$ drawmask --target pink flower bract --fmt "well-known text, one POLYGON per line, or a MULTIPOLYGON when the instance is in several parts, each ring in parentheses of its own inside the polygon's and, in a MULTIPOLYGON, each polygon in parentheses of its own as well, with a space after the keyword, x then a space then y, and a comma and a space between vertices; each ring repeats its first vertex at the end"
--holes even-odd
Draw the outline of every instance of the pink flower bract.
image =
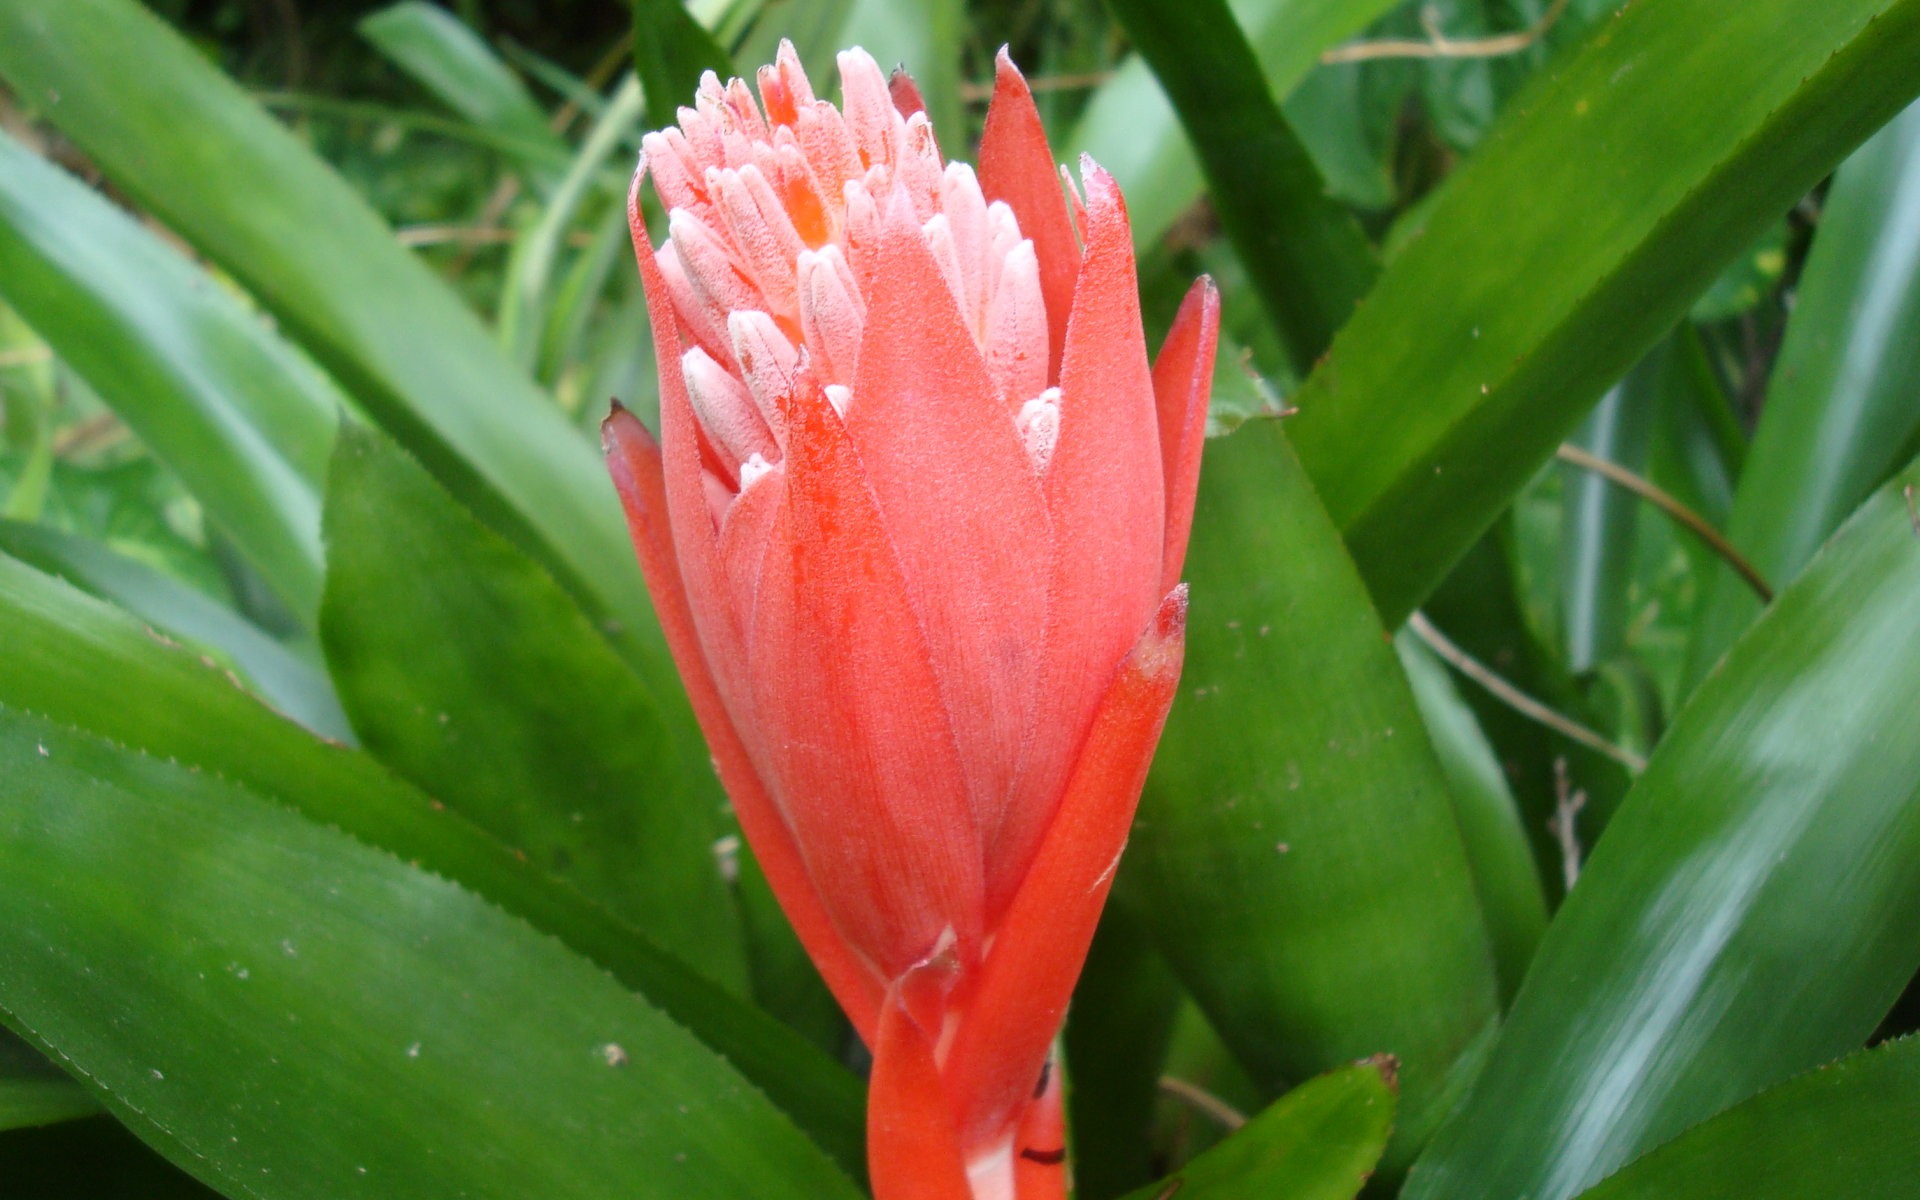
POLYGON ((620 410, 605 425, 606 449, 658 614, 744 832, 804 944, 875 1057, 869 1104, 869 1169, 880 1200, 1034 1200, 1065 1195, 1059 1087, 1048 1056, 1103 903, 1179 673, 1186 602, 1178 581, 1192 510, 1219 314, 1211 283, 1194 285, 1154 366, 1147 361, 1126 207, 1111 177, 1084 161, 1084 199, 1061 181, 1025 81, 1003 53, 976 172, 943 159, 910 80, 888 81, 862 50, 840 55, 844 105, 818 100, 789 46, 750 90, 708 75, 678 126, 647 135, 630 211, 660 367, 660 439, 620 410), (640 180, 650 174, 669 218, 657 248, 641 215, 640 180))

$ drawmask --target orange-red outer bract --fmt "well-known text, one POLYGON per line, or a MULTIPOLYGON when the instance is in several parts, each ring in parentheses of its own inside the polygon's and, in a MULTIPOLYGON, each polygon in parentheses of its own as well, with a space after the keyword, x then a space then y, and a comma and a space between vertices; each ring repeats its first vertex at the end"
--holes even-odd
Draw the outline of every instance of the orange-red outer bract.
POLYGON ((1084 197, 1061 181, 1025 81, 1002 52, 978 170, 943 160, 911 79, 888 80, 862 50, 840 55, 843 106, 817 99, 789 46, 750 89, 708 76, 678 126, 647 135, 629 209, 660 368, 660 439, 620 409, 604 425, 606 453, 660 619, 743 830, 805 946, 875 1057, 869 1097, 869 1173, 879 1200, 1039 1200, 1066 1194, 1060 1089, 1049 1051, 1093 932, 1180 672, 1186 600, 1178 579, 1191 518, 1219 315, 1215 289, 1197 281, 1153 367, 1148 364, 1125 204, 1109 175, 1083 161, 1084 197), (666 239, 656 248, 641 214, 640 181, 650 175, 668 213, 666 239))

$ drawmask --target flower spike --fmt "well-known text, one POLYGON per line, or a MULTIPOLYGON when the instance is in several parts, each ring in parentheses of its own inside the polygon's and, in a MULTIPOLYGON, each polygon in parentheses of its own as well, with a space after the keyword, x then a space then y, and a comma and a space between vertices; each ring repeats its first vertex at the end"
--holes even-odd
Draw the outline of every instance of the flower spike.
POLYGON ((750 88, 708 76, 674 128, 649 133, 628 209, 660 368, 660 439, 618 407, 602 427, 607 459, 664 632, 739 822, 800 939, 875 1058, 869 1093, 869 1168, 877 1200, 1063 1200, 1070 1180, 1054 1041, 1099 916, 1180 671, 1186 590, 1175 585, 1188 534, 1220 311, 1210 283, 1195 286, 1154 366, 1148 363, 1124 201, 1104 171, 1083 163, 1084 196, 1060 183, 1029 89, 1003 50, 978 170, 943 160, 917 87, 857 49, 840 55, 844 107, 819 99, 789 44, 750 88), (661 243, 647 229, 639 186, 650 173, 668 214, 661 243))

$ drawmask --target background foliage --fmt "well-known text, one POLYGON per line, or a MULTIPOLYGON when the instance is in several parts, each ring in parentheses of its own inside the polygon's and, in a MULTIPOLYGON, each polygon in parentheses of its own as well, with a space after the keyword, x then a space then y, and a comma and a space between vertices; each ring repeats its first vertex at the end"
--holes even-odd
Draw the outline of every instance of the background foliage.
POLYGON ((1226 324, 1191 559, 1192 623, 1183 688, 1065 1035, 1079 1195, 1217 1197, 1911 1196, 1920 1154, 1920 736, 1920 0, 693 0, 494 0, 308 5, 279 0, 0 0, 0 1024, 0 1174, 7 1196, 860 1196, 863 1055, 801 954, 732 825, 647 605, 591 436, 610 397, 649 407, 654 367, 621 203, 640 132, 668 121, 702 66, 755 65, 791 36, 819 80, 848 43, 914 68, 951 154, 976 138, 999 45, 1027 69, 1061 159, 1090 151, 1127 189, 1153 338, 1196 272, 1222 281, 1226 324))

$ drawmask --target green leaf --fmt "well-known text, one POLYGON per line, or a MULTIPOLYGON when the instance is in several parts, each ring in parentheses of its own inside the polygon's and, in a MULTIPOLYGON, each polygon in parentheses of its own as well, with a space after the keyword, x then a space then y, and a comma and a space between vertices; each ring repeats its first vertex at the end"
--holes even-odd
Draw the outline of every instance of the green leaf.
MULTIPOLYGON (((624 202, 607 204, 589 226, 588 240, 557 280, 549 285, 536 359, 541 378, 553 381, 557 400, 584 425, 605 416, 600 405, 623 395, 637 399, 636 389, 602 390, 594 378, 596 345, 620 337, 621 302, 635 299, 631 290, 606 297, 609 281, 624 276, 625 264, 632 261, 633 242, 624 202)), ((641 392, 651 392, 655 386, 652 377, 636 385, 641 392)), ((640 357, 633 346, 626 346, 628 359, 640 357)), ((635 340, 649 340, 643 331, 635 340)), ((637 298, 644 308, 644 293, 637 298)))
POLYGON ((1324 181, 1277 105, 1254 54, 1223 0, 1106 0, 1109 7, 1170 96, 1203 163, 1213 203, 1296 367, 1303 371, 1318 358, 1374 279, 1378 266, 1373 250, 1351 215, 1327 196, 1324 181))
POLYGON ((0 894, 11 917, 0 931, 0 1008, 9 1023, 85 1078, 115 1114, 182 1167, 220 1189, 269 1199, 334 1197, 362 1187, 393 1195, 545 1196, 625 1194, 641 1178, 657 1197, 854 1197, 858 1193, 818 1150, 714 1052, 583 958, 469 893, 225 780, 116 746, 11 709, 0 709, 0 894))
MULTIPOLYGON (((1068 162, 1087 152, 1116 177, 1126 194, 1135 242, 1143 247, 1152 245, 1203 192, 1203 173, 1168 100, 1144 60, 1130 56, 1095 93, 1078 124, 1064 141, 1068 162)), ((1251 44, 1274 97, 1284 100, 1314 67, 1320 52, 1360 30, 1398 0, 1230 0, 1231 13, 1251 44)))
POLYGON ((0 358, 15 360, 0 368, 0 436, 0 446, 21 452, 23 460, 9 472, 0 515, 15 520, 39 520, 47 506, 54 467, 54 413, 59 397, 56 389, 57 367, 45 342, 29 328, 15 311, 0 303, 0 358))
MULTIPOLYGON (((1776 587, 1793 577, 1850 510, 1901 460, 1895 456, 1920 430, 1920 336, 1920 141, 1920 108, 1917 104, 1860 149, 1837 172, 1797 291, 1796 300, 1727 527, 1729 539, 1776 587)), ((1729 568, 1716 566, 1690 654, 1690 680, 1703 676, 1761 608, 1751 591, 1729 568)))
POLYGON ((1395 637, 1395 646, 1445 777, 1492 946, 1503 1001, 1511 999, 1549 921, 1545 894, 1517 802, 1500 763, 1472 711, 1456 689, 1443 664, 1407 629, 1395 637))
POLYGON ((1162 1200, 1177 1194, 1181 1200, 1238 1200, 1251 1196, 1272 1196, 1295 1200, 1351 1200, 1369 1178, 1387 1142, 1395 1111, 1394 1066, 1389 1060, 1353 1065, 1316 1078, 1287 1093, 1223 1142, 1159 1183, 1130 1193, 1128 1200, 1162 1200))
POLYGON ((1389 626, 1397 623, 1428 594, 1596 399, 1672 324, 1730 260, 1920 88, 1920 0, 1665 0, 1633 4, 1513 101, 1501 125, 1452 178, 1295 400, 1302 413, 1289 429, 1302 459, 1348 541, 1389 626))
MULTIPOLYGON (((856 1039, 851 1026, 795 933, 749 846, 736 836, 732 845, 737 865, 735 893, 747 955, 752 1002, 836 1060, 843 1058, 856 1039)), ((856 1107, 853 1147, 859 1150, 859 1113, 856 1107)))
POLYGON ((1871 1033, 1920 961, 1920 740, 1911 736, 1920 685, 1920 539, 1900 487, 1920 479, 1917 463, 1870 501, 1745 636, 1681 712, 1604 834, 1542 943, 1484 1073, 1414 1171, 1408 1200, 1525 1196, 1562 1200, 1687 1127, 1774 1083, 1858 1045, 1871 1033))
MULTIPOLYGON (((1560 591, 1561 630, 1567 667, 1576 674, 1588 672, 1624 650, 1641 499, 1597 473, 1572 464, 1563 464, 1560 591)), ((1608 391, 1571 439, 1572 443, 1596 457, 1639 474, 1644 473, 1655 418, 1658 382, 1665 357, 1656 352, 1636 366, 1627 377, 1608 391)))
MULTIPOLYGON (((342 396, 223 288, 98 194, 0 132, 0 292, 178 475, 295 612, 310 622, 320 589, 319 487, 342 396)), ((0 64, 7 58, 6 35, 0 33, 0 64)))
POLYGON ((271 714, 198 658, 149 635, 139 622, 17 562, 0 557, 0 627, 8 631, 7 655, 0 658, 0 703, 90 730, 137 750, 216 773, 368 845, 377 846, 465 887, 583 953, 728 1058, 850 1170, 863 1163, 862 1092, 856 1080, 761 1013, 735 999, 653 945, 646 937, 380 767, 367 755, 324 743, 271 714))
POLYGON ((1697 322, 1710 322, 1736 317, 1755 308, 1780 281, 1788 261, 1788 223, 1782 219, 1769 227, 1758 240, 1730 264, 1689 309, 1689 318, 1697 322))
POLYGON ((374 430, 348 425, 341 433, 328 483, 326 519, 329 568, 319 627, 327 661, 354 727, 369 752, 472 821, 649 933, 667 948, 723 983, 743 988, 745 971, 737 922, 712 845, 723 830, 721 793, 705 764, 675 739, 633 671, 542 568, 463 510, 419 467, 374 430))
POLYGON ((671 123, 676 106, 690 105, 703 71, 713 70, 723 82, 738 73, 726 52, 688 11, 682 0, 632 0, 634 31, 634 66, 643 90, 649 99, 651 123, 658 128, 671 123))
POLYGON ((26 104, 38 105, 114 183, 247 287, 368 411, 476 512, 552 566, 561 579, 619 622, 652 687, 677 711, 676 724, 690 738, 694 730, 651 613, 614 493, 594 449, 506 357, 478 319, 441 280, 397 243, 381 220, 344 181, 167 25, 131 0, 15 0, 0 7, 0 72, 26 104))
POLYGON ((54 1077, 42 1078, 0 1076, 0 1131, 51 1125, 92 1115, 99 1111, 99 1105, 85 1089, 70 1079, 56 1072, 54 1077))
MULTIPOLYGON (((1746 440, 1695 328, 1683 324, 1669 341, 1659 383, 1658 426, 1651 448, 1650 469, 1653 481, 1716 526, 1724 529, 1732 506, 1734 487, 1746 454, 1746 440)), ((1702 562, 1712 552, 1702 551, 1702 562)))
POLYGON ((454 112, 477 126, 493 129, 564 155, 567 149, 518 75, 467 25, 445 9, 421 0, 402 0, 360 19, 358 32, 454 112))
POLYGON ((0 1029, 0 1132, 59 1123, 98 1113, 99 1106, 90 1093, 28 1045, 0 1029))
POLYGON ((1585 1200, 1712 1200, 1733 1195, 1748 1200, 1795 1200, 1815 1196, 1844 1196, 1852 1200, 1907 1200, 1920 1176, 1920 1137, 1916 1137, 1914 1115, 1920 1111, 1920 1040, 1911 1037, 1856 1054, 1772 1088, 1683 1134, 1582 1195, 1585 1200))
POLYGON ((42 526, 0 521, 0 549, 46 572, 59 576, 81 589, 115 603, 168 634, 206 647, 226 657, 260 696, 277 710, 324 737, 348 741, 352 733, 329 680, 322 672, 231 609, 161 571, 91 541, 42 526))
POLYGON ((1406 681, 1351 563, 1274 421, 1261 419, 1208 444, 1187 572, 1193 590, 1183 680, 1137 818, 1119 882, 1126 904, 1151 927, 1161 950, 1258 1084, 1267 1090, 1373 1053, 1392 1053, 1402 1064, 1403 1101, 1392 1160, 1402 1166, 1451 1103, 1475 1044, 1492 1030, 1497 996, 1493 957, 1447 787, 1406 681))
MULTIPOLYGON (((1445 636, 1507 683, 1558 711, 1584 720, 1580 693, 1522 608, 1516 511, 1481 539, 1456 566, 1422 611, 1445 636)), ((1551 909, 1564 889, 1563 849, 1552 828, 1565 788, 1577 789, 1588 798, 1574 825, 1586 844, 1594 830, 1602 829, 1630 783, 1624 766, 1525 715, 1475 681, 1464 681, 1460 690, 1495 751, 1503 773, 1513 790, 1551 909)))
MULTIPOLYGON (((637 75, 624 75, 602 112, 595 120, 533 226, 518 240, 501 297, 499 317, 500 338, 520 365, 531 368, 537 361, 546 313, 552 301, 553 281, 562 259, 564 241, 582 207, 593 198, 609 155, 635 132, 644 103, 637 75)), ((622 242, 627 241, 622 204, 614 206, 622 242)))
POLYGON ((1327 65, 1308 73, 1282 105, 1283 114, 1325 179, 1328 193, 1342 203, 1364 210, 1379 211, 1391 208, 1397 196, 1393 157, 1407 89, 1384 86, 1379 70, 1370 70, 1368 64, 1327 65))
POLYGON ((1062 1038, 1066 1059, 1067 1100, 1076 1200, 1110 1200, 1153 1178, 1153 1148, 1148 1136, 1160 1080, 1184 994, 1162 956, 1154 948, 1143 925, 1120 906, 1110 905, 1101 920, 1073 996, 1062 1038))

